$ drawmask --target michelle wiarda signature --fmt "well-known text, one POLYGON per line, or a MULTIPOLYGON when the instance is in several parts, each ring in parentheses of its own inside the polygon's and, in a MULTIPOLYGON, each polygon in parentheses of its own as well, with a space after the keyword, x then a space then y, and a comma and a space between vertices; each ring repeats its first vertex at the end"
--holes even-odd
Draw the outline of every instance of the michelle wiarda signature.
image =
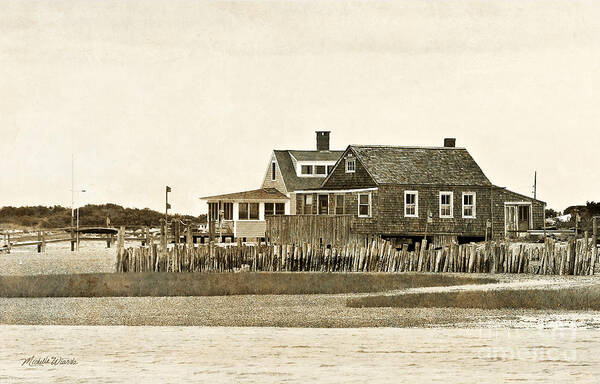
POLYGON ((35 356, 31 356, 26 358, 21 359, 22 361, 21 366, 38 366, 51 365, 55 366, 62 365, 77 365, 78 363, 75 358, 66 358, 54 356, 39 357, 35 356))

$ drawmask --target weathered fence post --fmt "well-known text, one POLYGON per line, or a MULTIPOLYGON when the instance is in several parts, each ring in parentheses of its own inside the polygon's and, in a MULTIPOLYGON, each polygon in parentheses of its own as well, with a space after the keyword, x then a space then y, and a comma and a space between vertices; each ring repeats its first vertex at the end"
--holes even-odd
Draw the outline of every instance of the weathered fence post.
POLYGON ((118 234, 117 249, 116 272, 124 272, 124 262, 123 257, 124 249, 124 225, 119 228, 118 234))
POLYGON ((41 253, 42 249, 41 235, 41 231, 38 230, 37 233, 37 252, 40 253, 41 253))
POLYGON ((75 231, 73 226, 71 226, 70 235, 71 233, 71 241, 70 239, 71 245, 71 251, 74 252, 75 250, 75 231))
POLYGON ((598 254, 597 246, 598 244, 598 233, 597 216, 596 216, 592 218, 593 222, 592 234, 593 238, 592 243, 593 248, 592 251, 592 255, 590 271, 590 275, 593 275, 596 261, 598 254))

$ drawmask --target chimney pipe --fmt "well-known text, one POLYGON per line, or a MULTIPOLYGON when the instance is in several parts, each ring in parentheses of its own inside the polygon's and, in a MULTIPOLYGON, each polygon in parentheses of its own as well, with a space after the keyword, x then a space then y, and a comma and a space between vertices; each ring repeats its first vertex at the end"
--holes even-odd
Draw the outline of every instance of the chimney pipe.
POLYGON ((454 138, 445 138, 444 141, 444 147, 449 147, 449 148, 457 146, 456 145, 456 139, 454 138))
POLYGON ((329 145, 330 131, 316 131, 316 147, 318 151, 329 151, 329 145))

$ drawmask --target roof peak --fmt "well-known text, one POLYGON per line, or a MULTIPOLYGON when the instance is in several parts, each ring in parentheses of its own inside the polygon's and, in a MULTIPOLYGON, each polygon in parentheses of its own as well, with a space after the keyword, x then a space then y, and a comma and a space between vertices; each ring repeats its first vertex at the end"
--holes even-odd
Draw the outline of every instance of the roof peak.
POLYGON ((402 149, 421 149, 440 150, 438 149, 447 150, 467 150, 463 147, 454 147, 432 146, 408 146, 386 145, 370 145, 354 144, 350 144, 349 147, 366 148, 379 148, 402 149))
POLYGON ((344 149, 338 150, 319 150, 301 149, 274 149, 274 151, 281 152, 307 152, 322 153, 333 152, 331 153, 339 152, 341 152, 340 153, 345 151, 344 149))

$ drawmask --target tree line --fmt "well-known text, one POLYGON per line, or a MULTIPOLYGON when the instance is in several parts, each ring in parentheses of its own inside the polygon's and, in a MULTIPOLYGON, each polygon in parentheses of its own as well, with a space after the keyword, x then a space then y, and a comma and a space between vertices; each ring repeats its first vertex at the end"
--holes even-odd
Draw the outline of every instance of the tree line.
MULTIPOLYGON (((160 220, 164 218, 164 214, 150 209, 126 208, 116 204, 109 203, 100 205, 89 204, 79 208, 79 226, 105 226, 109 217, 111 226, 144 226, 155 227, 160 225, 160 220)), ((0 208, 0 223, 16 227, 39 228, 56 228, 67 227, 71 225, 71 209, 57 205, 53 206, 31 206, 17 207, 7 206, 0 208)), ((195 216, 187 215, 169 215, 170 218, 178 218, 187 223, 199 225, 206 222, 206 215, 195 216)))

